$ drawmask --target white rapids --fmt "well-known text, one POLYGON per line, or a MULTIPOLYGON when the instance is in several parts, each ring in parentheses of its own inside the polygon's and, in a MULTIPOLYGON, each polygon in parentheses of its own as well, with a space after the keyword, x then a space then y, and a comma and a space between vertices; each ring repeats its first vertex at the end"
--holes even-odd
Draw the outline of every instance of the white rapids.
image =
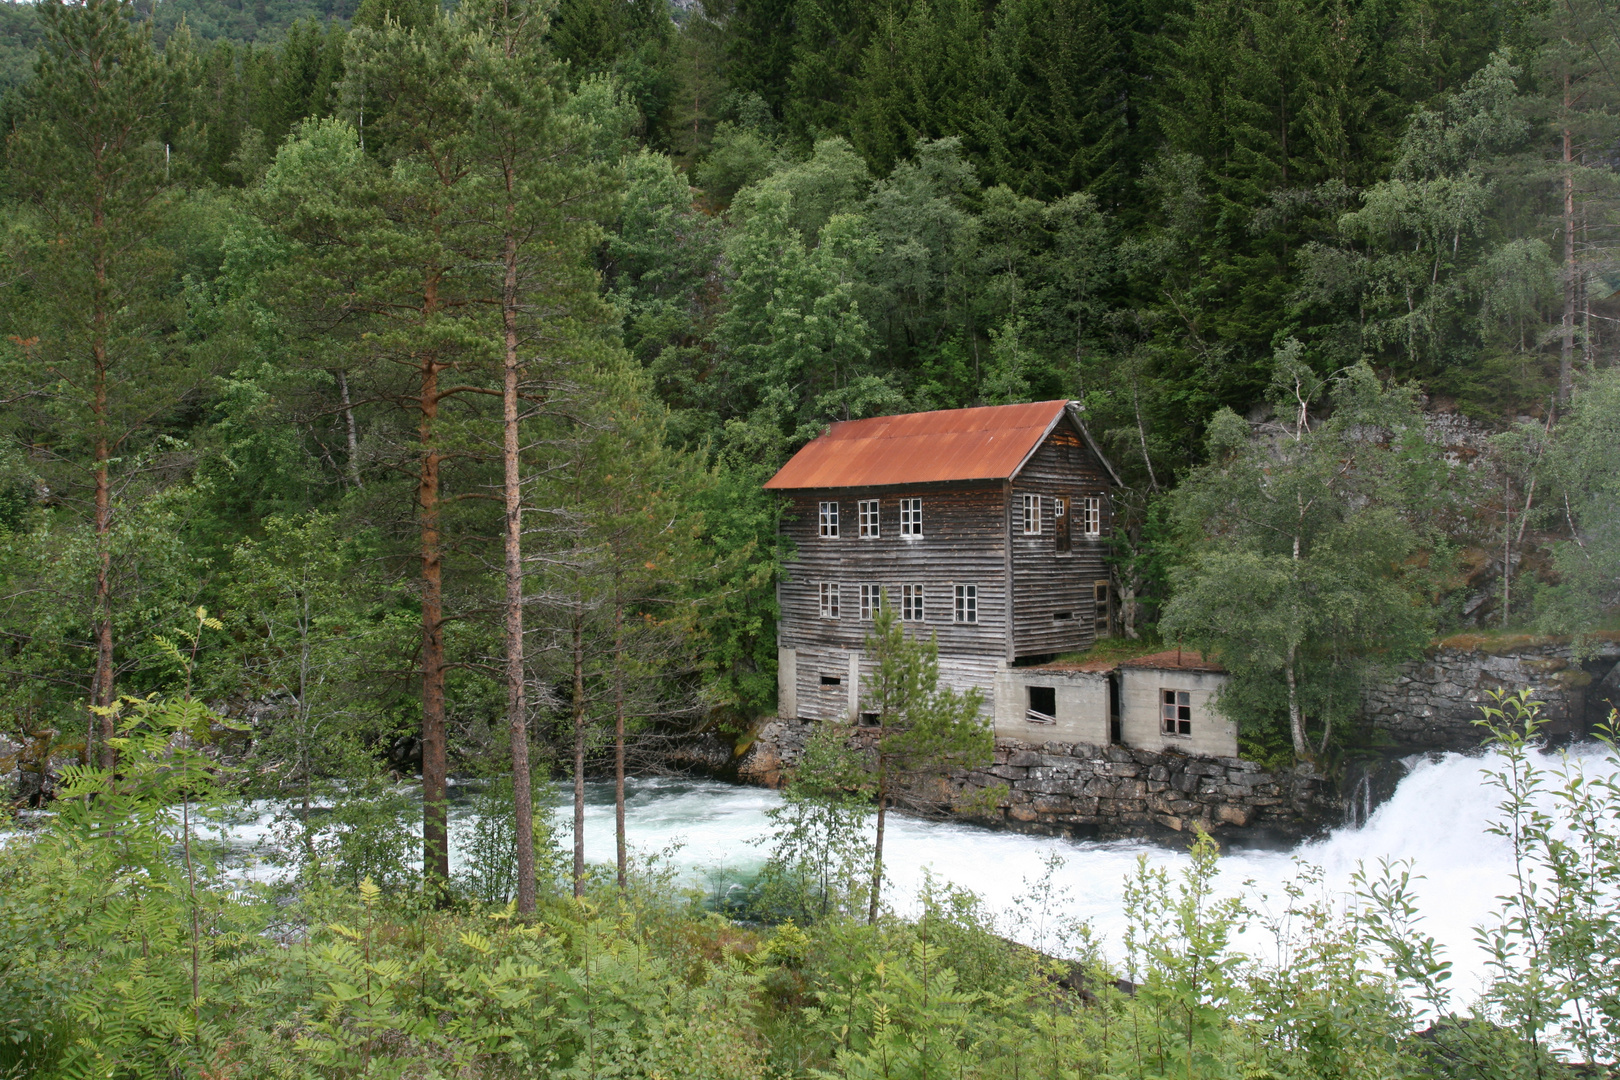
MULTIPOLYGON (((1410 861, 1425 932, 1434 936, 1453 965, 1457 1004, 1465 1004, 1483 985, 1485 958, 1475 942, 1475 928, 1491 922, 1510 886, 1511 850, 1506 840, 1487 832, 1503 793, 1483 776, 1493 757, 1447 754, 1437 759, 1414 757, 1393 795, 1360 826, 1341 826, 1324 838, 1284 851, 1234 847, 1222 856, 1218 883, 1222 890, 1269 896, 1275 909, 1301 863, 1322 868, 1322 887, 1333 897, 1349 898, 1352 875, 1362 863, 1375 872, 1380 859, 1410 861)), ((1089 841, 1030 836, 955 823, 891 815, 886 843, 887 899, 901 913, 912 912, 927 877, 973 891, 1008 924, 1054 854, 1064 861, 1051 877, 1052 895, 1047 920, 1087 920, 1107 954, 1117 955, 1124 927, 1122 885, 1140 858, 1174 869, 1188 860, 1172 846, 1144 841, 1089 841)), ((703 780, 662 778, 631 780, 626 814, 631 843, 642 856, 675 850, 667 859, 685 885, 716 895, 760 868, 765 858, 766 811, 782 800, 776 791, 703 780)), ((586 855, 591 863, 611 863, 614 856, 612 791, 606 783, 591 783, 586 804, 586 855)), ((269 810, 264 813, 226 828, 231 846, 241 850, 266 837, 269 810)), ((1612 772, 1603 747, 1583 744, 1566 752, 1568 761, 1592 774, 1612 772)), ((553 812, 554 835, 566 848, 573 820, 568 790, 558 785, 553 812)), ((452 844, 470 820, 470 809, 463 803, 452 807, 452 844)), ((1560 753, 1535 753, 1533 758, 1542 769, 1557 769, 1560 753)))

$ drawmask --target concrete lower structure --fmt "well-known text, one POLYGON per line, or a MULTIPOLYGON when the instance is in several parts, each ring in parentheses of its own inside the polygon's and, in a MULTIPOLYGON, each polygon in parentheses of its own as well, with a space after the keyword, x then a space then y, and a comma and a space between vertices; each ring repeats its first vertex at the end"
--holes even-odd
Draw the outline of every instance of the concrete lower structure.
MULTIPOLYGON (((998 737, 1036 746, 1054 742, 1100 746, 1118 744, 1150 750, 1213 757, 1237 756, 1237 725, 1217 712, 1214 700, 1227 677, 1220 668, 1197 654, 1175 650, 1118 662, 1104 661, 1017 667, 987 656, 939 656, 940 683, 959 692, 979 691, 982 711, 998 737)), ((851 721, 863 712, 863 691, 872 677, 872 661, 859 650, 828 648, 779 648, 779 714, 788 719, 851 721)))

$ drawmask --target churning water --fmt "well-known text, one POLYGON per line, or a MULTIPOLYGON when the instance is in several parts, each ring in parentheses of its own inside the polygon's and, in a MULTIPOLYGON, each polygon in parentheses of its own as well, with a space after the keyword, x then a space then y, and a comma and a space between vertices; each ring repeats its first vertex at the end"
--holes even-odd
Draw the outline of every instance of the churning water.
MULTIPOLYGON (((1300 862, 1321 868, 1323 886, 1330 895, 1347 896, 1358 864, 1375 871, 1380 859, 1411 861, 1424 932, 1434 935, 1454 965, 1453 987, 1464 1002, 1480 988, 1484 960, 1474 941, 1474 928, 1492 921, 1501 895, 1510 889, 1511 850, 1506 840, 1487 832, 1503 793, 1488 783, 1483 771, 1498 764, 1492 756, 1414 757, 1390 800, 1375 809, 1363 825, 1341 827, 1322 839, 1285 851, 1233 848, 1221 858, 1220 888, 1271 897, 1273 908, 1282 906, 1283 885, 1297 874, 1300 862)), ((1140 858, 1175 869, 1188 861, 1175 847, 1143 841, 1086 841, 1027 836, 966 825, 891 815, 886 848, 889 900, 901 913, 912 911, 927 877, 975 891, 991 911, 1012 915, 1056 854, 1064 861, 1049 878, 1056 894, 1053 914, 1088 920, 1107 952, 1116 956, 1125 924, 1122 903, 1123 883, 1140 858)), ((765 858, 766 811, 781 801, 778 792, 711 781, 662 778, 631 781, 627 808, 629 837, 639 853, 655 853, 679 845, 671 860, 689 885, 718 896, 760 867, 765 858)), ((609 785, 591 784, 586 819, 588 861, 610 863, 613 858, 613 810, 609 785)), ((1600 747, 1585 745, 1567 751, 1568 762, 1594 775, 1614 771, 1600 747)), ((566 844, 571 821, 567 792, 559 789, 554 822, 557 836, 566 844)), ((230 829, 238 846, 262 834, 267 817, 230 829)), ((1559 753, 1533 755, 1540 768, 1558 768, 1559 753)), ((465 827, 470 812, 463 803, 452 811, 452 825, 465 827)))

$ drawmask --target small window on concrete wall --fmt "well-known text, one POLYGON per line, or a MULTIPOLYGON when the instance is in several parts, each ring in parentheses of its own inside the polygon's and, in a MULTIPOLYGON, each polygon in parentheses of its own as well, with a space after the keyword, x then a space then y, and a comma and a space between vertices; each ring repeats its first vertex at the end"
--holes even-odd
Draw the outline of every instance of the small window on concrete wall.
POLYGON ((1055 687, 1029 686, 1027 690, 1028 698, 1026 717, 1030 722, 1048 724, 1055 723, 1055 687))
POLYGON ((838 583, 828 583, 824 582, 819 584, 819 613, 822 618, 835 619, 839 618, 839 607, 840 591, 838 583))
POLYGON ((1191 736, 1191 709, 1189 692, 1163 688, 1161 692, 1162 706, 1162 733, 1168 735, 1191 736))

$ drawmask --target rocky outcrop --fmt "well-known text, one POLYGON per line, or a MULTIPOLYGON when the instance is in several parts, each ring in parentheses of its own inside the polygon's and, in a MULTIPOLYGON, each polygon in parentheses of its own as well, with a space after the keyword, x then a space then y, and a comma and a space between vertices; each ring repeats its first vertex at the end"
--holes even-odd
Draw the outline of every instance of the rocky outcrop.
POLYGON ((1479 746, 1483 733, 1475 723, 1493 691, 1512 692, 1526 687, 1542 703, 1547 735, 1556 739, 1580 738, 1620 700, 1620 634, 1591 643, 1596 656, 1578 656, 1569 641, 1523 635, 1460 635, 1440 641, 1423 659, 1403 666, 1392 680, 1367 688, 1362 699, 1365 722, 1402 748, 1464 750, 1479 746))
POLYGON ((64 740, 54 729, 45 729, 20 737, 0 736, 0 805, 39 807, 54 797, 62 772, 66 767, 81 762, 83 740, 64 740))
MULTIPOLYGON (((949 775, 940 791, 912 793, 924 807, 980 805, 986 792, 999 792, 992 809, 972 816, 1019 831, 1104 838, 1148 835, 1165 832, 1187 833, 1198 827, 1230 839, 1287 841, 1318 833, 1342 820, 1344 810, 1330 779, 1307 771, 1268 774, 1256 764, 1234 758, 1205 758, 1115 746, 1057 743, 1032 746, 1017 740, 999 739, 991 766, 949 775)), ((814 721, 771 719, 759 729, 738 763, 739 778, 773 786, 783 782, 802 752, 814 721)))

